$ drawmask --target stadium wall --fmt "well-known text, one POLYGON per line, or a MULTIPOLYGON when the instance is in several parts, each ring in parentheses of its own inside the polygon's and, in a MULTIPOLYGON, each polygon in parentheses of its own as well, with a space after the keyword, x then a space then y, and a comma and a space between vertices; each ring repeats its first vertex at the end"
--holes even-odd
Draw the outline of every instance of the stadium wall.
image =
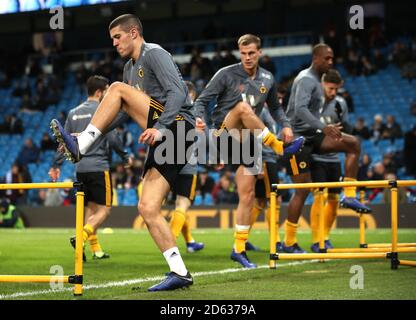
MULTIPOLYGON (((75 226, 75 207, 19 207, 27 227, 56 227, 71 228, 75 226)), ((207 207, 202 206, 190 210, 190 223, 192 228, 232 228, 235 223, 235 206, 207 207)), ((102 227, 123 228, 133 228, 137 229, 146 228, 142 218, 137 215, 137 208, 133 206, 125 206, 123 207, 114 207, 109 217, 104 223, 102 227)), ((367 228, 371 229, 380 228, 390 228, 390 208, 387 204, 372 205, 373 213, 366 215, 366 220, 367 228)), ((416 228, 416 214, 414 204, 401 204, 399 207, 399 227, 404 228, 416 228)), ((353 211, 346 209, 339 209, 338 217, 334 227, 347 228, 358 228, 358 215, 353 211)), ((299 222, 302 229, 310 229, 309 222, 309 218, 310 206, 305 206, 302 217, 299 222)), ((268 228, 264 215, 261 214, 254 228, 268 228)), ((287 216, 287 206, 283 206, 280 218, 282 224, 287 216)), ((172 207, 165 207, 163 213, 167 218, 174 208, 172 207)))

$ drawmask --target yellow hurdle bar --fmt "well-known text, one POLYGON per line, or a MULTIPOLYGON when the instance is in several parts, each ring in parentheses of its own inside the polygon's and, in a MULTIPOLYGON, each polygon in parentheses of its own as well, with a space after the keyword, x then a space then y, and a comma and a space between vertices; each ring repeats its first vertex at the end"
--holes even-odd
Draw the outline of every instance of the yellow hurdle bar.
MULTIPOLYGON (((391 244, 389 243, 374 243, 372 244, 368 244, 368 248, 378 248, 391 247, 391 244)), ((398 248, 403 247, 416 247, 416 243, 398 243, 397 246, 398 248)))
MULTIPOLYGON (((347 187, 386 188, 390 188, 391 194, 391 220, 392 240, 392 244, 371 244, 367 246, 365 243, 365 231, 364 218, 360 214, 360 244, 363 248, 349 248, 329 249, 325 252, 321 253, 291 254, 272 254, 272 245, 270 252, 270 260, 292 260, 335 259, 367 259, 390 258, 391 262, 391 268, 396 269, 401 262, 406 265, 416 266, 416 261, 403 260, 399 262, 398 257, 398 252, 416 252, 416 246, 412 243, 408 243, 398 244, 398 201, 397 188, 407 186, 416 186, 416 180, 402 180, 396 181, 382 180, 380 181, 355 181, 312 183, 272 184, 271 201, 276 199, 276 194, 278 190, 296 189, 312 189, 333 188, 347 187)), ((323 249, 323 234, 322 230, 323 222, 319 218, 320 230, 320 249, 323 249)), ((360 194, 361 201, 363 201, 363 194, 360 194)), ((323 199, 319 199, 320 206, 323 199)))
POLYGON ((391 247, 392 245, 390 257, 391 261, 391 269, 397 269, 399 264, 398 257, 398 191, 397 184, 391 188, 391 224, 392 242, 391 247))
POLYGON ((83 235, 84 213, 84 192, 78 191, 76 194, 76 237, 75 260, 75 276, 77 279, 76 283, 74 287, 74 296, 81 296, 83 292, 83 259, 82 261, 83 253, 83 235))
POLYGON ((387 253, 308 253, 304 254, 276 254, 276 258, 279 260, 302 260, 323 259, 369 259, 376 258, 374 259, 383 258, 387 258, 387 253))
MULTIPOLYGON (((34 275, 0 275, 0 282, 38 282, 43 283, 54 282, 58 282, 75 284, 74 289, 74 295, 82 295, 83 289, 83 266, 82 262, 83 248, 83 241, 82 237, 84 218, 84 192, 78 191, 76 194, 76 239, 75 262, 75 275, 67 276, 52 276, 48 275, 44 276, 34 275)), ((22 183, 0 184, 0 190, 32 189, 49 189, 78 188, 82 188, 82 184, 78 182, 67 182, 63 183, 22 183)))
POLYGON ((397 180, 397 186, 400 187, 412 186, 416 186, 416 180, 397 180))
POLYGON ((60 282, 65 283, 69 283, 69 276, 51 276, 29 275, 0 275, 0 282, 29 282, 46 283, 55 282, 53 283, 60 282))
POLYGON ((74 188, 74 182, 58 182, 56 183, 18 183, 4 184, 0 184, 0 190, 7 190, 26 189, 47 189, 68 188, 74 188))
POLYGON ((402 265, 411 266, 416 267, 416 261, 406 260, 399 260, 399 264, 402 265))
MULTIPOLYGON (((318 192, 318 202, 319 214, 318 218, 319 228, 319 251, 324 253, 325 249, 325 227, 324 206, 324 193, 323 189, 319 189, 318 192)), ((324 262, 322 259, 320 262, 324 262)))
MULTIPOLYGON (((363 248, 367 247, 366 241, 365 238, 365 218, 364 214, 360 213, 359 216, 359 231, 360 247, 363 248)), ((365 202, 365 192, 366 191, 362 190, 360 192, 360 202, 363 203, 365 202)))
MULTIPOLYGON (((281 184, 272 184, 272 188, 276 190, 299 189, 303 189, 330 188, 353 187, 379 188, 386 188, 390 186, 391 181, 387 180, 381 180, 379 181, 351 181, 335 182, 303 183, 281 184)), ((416 186, 416 180, 415 183, 416 186)))
MULTIPOLYGON (((392 250, 391 245, 390 247, 378 248, 341 248, 327 249, 328 254, 329 253, 356 253, 377 252, 392 252, 392 250)), ((416 253, 416 247, 399 247, 398 249, 397 247, 397 252, 402 253, 416 253)))
POLYGON ((270 195, 270 219, 269 223, 270 225, 269 229, 270 235, 270 251, 269 268, 271 269, 275 269, 276 267, 276 261, 272 258, 275 256, 276 252, 276 214, 275 216, 276 208, 276 203, 277 199, 276 198, 277 196, 275 192, 271 192, 270 195))

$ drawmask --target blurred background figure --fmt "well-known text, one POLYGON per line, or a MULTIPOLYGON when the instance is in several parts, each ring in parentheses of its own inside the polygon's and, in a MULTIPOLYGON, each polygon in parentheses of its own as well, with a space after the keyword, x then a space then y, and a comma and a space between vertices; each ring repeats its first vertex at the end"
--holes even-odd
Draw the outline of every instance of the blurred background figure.
POLYGON ((24 227, 24 223, 17 208, 12 204, 11 204, 9 199, 5 198, 1 198, 0 201, 0 228, 12 228, 23 229, 24 227))

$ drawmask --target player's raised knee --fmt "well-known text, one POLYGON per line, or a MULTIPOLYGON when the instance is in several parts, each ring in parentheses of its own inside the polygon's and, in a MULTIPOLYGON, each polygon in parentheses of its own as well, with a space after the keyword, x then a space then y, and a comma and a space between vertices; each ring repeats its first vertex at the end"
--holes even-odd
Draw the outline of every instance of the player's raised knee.
POLYGON ((248 103, 241 101, 235 106, 237 112, 240 114, 244 115, 245 114, 247 115, 252 114, 254 113, 252 108, 248 103))
POLYGON ((115 94, 121 94, 126 85, 125 83, 118 81, 114 81, 109 87, 107 91, 108 93, 115 94))

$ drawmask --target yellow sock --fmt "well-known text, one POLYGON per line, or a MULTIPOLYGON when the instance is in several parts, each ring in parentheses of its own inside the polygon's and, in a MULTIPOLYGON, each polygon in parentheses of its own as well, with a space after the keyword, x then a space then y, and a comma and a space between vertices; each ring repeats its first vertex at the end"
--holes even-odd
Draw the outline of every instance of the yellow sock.
MULTIPOLYGON (((277 242, 281 242, 281 240, 279 230, 280 225, 279 223, 278 212, 280 212, 280 205, 276 205, 276 213, 275 211, 276 219, 276 240, 277 242)), ((266 217, 270 230, 270 216, 271 212, 270 207, 269 207, 266 212, 266 217)))
POLYGON ((256 205, 254 205, 251 211, 251 221, 250 230, 254 224, 257 220, 259 214, 262 212, 263 208, 260 207, 256 205))
MULTIPOLYGON (((346 197, 350 197, 355 198, 356 196, 356 187, 344 187, 344 194, 346 197)), ((344 177, 343 181, 345 182, 352 181, 356 181, 356 179, 354 178, 344 177)))
POLYGON ((328 194, 328 200, 324 208, 325 224, 325 239, 328 240, 330 231, 333 224, 337 215, 337 213, 339 202, 339 195, 337 194, 328 194))
POLYGON ((187 218, 184 224, 183 225, 182 230, 182 234, 184 238, 186 243, 194 242, 194 241, 193 237, 191 233, 191 229, 189 224, 188 217, 187 218))
POLYGON ((245 244, 248 239, 249 230, 250 226, 240 225, 236 225, 236 230, 234 234, 235 241, 234 244, 234 249, 236 253, 240 253, 244 251, 245 251, 245 244))
POLYGON ((90 244, 91 250, 93 252, 102 252, 102 249, 99 243, 98 238, 96 234, 93 234, 89 236, 88 240, 90 244))
POLYGON ((272 133, 270 132, 269 131, 263 139, 263 144, 272 148, 276 154, 281 155, 283 155, 283 142, 277 139, 275 135, 272 133))
POLYGON ((312 231, 312 242, 315 243, 319 242, 319 211, 318 198, 319 198, 317 194, 314 194, 314 201, 311 207, 310 216, 310 223, 312 231))
POLYGON ((86 242, 90 235, 91 235, 95 233, 95 231, 91 225, 90 224, 86 224, 83 229, 83 241, 86 242))
POLYGON ((291 246, 297 243, 296 233, 297 233, 298 224, 287 221, 286 222, 286 226, 285 239, 284 241, 286 246, 291 246))
POLYGON ((174 212, 171 220, 170 227, 175 238, 177 238, 181 231, 184 224, 186 220, 186 213, 183 209, 177 208, 174 212))

